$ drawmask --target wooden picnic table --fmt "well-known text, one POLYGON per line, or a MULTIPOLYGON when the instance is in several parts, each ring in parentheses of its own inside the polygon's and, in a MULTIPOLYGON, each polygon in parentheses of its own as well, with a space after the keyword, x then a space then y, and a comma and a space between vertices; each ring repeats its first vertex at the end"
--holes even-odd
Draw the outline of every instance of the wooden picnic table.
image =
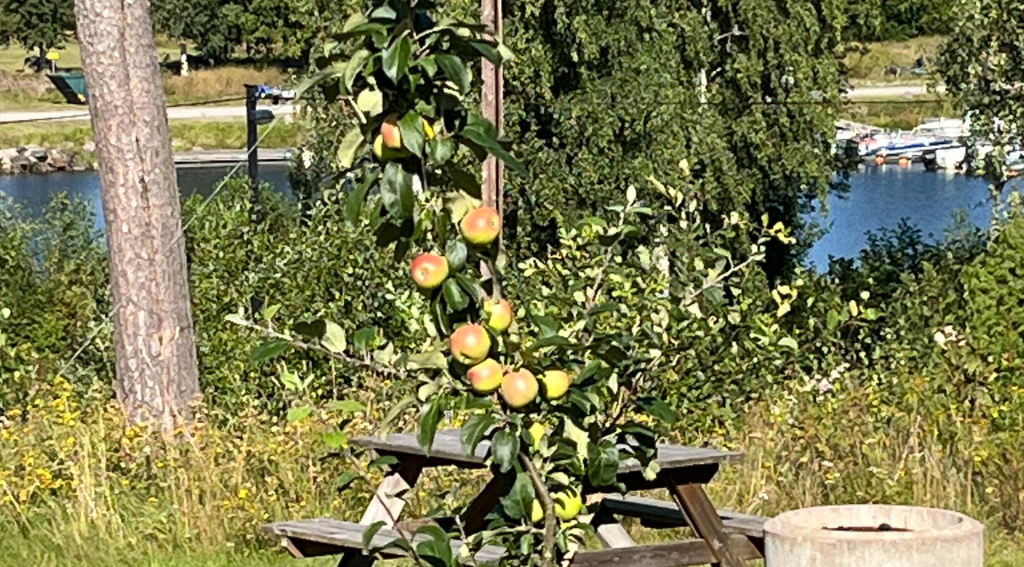
MULTIPOLYGON (((660 470, 654 480, 644 479, 639 461, 627 460, 620 463, 618 479, 628 490, 627 494, 603 493, 601 487, 584 486, 584 495, 593 514, 590 519, 605 549, 580 551, 571 559, 573 567, 608 567, 615 566, 672 567, 707 564, 740 567, 746 560, 763 558, 763 525, 765 518, 719 510, 711 503, 704 489, 723 463, 741 460, 742 453, 664 444, 659 444, 657 456, 660 470), (657 528, 690 527, 696 535, 694 539, 651 545, 638 545, 616 517, 639 517, 642 525, 657 528), (628 492, 665 488, 675 502, 636 497, 628 492)), ((403 522, 401 518, 406 504, 405 497, 416 484, 422 471, 428 467, 450 466, 468 469, 484 468, 490 445, 483 441, 471 456, 463 452, 458 429, 438 431, 429 455, 420 448, 414 434, 391 434, 384 438, 362 437, 353 440, 354 444, 367 448, 378 456, 392 456, 397 460, 371 500, 358 524, 330 519, 287 521, 266 525, 263 530, 281 538, 283 544, 296 558, 341 554, 339 567, 369 567, 375 562, 364 549, 363 534, 370 525, 381 521, 386 526, 373 537, 371 548, 378 548, 405 535, 414 539, 412 522, 403 522)), ((466 533, 475 533, 485 527, 486 517, 499 503, 503 487, 499 477, 493 477, 460 515, 466 533)), ((504 549, 488 545, 475 556, 480 565, 499 562, 504 549)), ((463 543, 454 540, 453 547, 457 550, 463 543)))

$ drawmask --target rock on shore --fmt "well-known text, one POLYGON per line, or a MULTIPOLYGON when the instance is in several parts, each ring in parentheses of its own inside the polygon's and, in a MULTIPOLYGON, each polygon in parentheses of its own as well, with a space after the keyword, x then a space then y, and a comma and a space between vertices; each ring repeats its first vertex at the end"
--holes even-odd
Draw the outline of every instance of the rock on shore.
POLYGON ((91 162, 80 154, 63 150, 47 148, 31 145, 17 148, 0 149, 0 174, 47 173, 65 171, 84 171, 92 169, 91 162))

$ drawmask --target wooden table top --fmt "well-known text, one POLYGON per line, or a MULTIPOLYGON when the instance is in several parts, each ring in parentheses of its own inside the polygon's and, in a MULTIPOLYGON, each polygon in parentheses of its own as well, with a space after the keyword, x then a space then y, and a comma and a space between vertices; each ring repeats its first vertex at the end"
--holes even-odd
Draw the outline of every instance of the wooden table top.
MULTIPOLYGON (((429 456, 421 449, 414 433, 398 433, 390 434, 383 438, 363 436, 353 439, 352 444, 374 450, 379 455, 391 455, 399 458, 411 456, 426 458, 428 466, 454 465, 464 468, 479 468, 483 466, 489 450, 489 441, 484 441, 479 444, 473 455, 468 455, 463 451, 459 429, 446 429, 437 432, 429 456)), ((743 458, 743 453, 721 451, 713 449, 664 444, 658 444, 657 460, 662 470, 683 469, 704 465, 710 465, 738 461, 743 458)), ((628 459, 620 462, 619 473, 639 472, 643 468, 636 459, 628 459)))

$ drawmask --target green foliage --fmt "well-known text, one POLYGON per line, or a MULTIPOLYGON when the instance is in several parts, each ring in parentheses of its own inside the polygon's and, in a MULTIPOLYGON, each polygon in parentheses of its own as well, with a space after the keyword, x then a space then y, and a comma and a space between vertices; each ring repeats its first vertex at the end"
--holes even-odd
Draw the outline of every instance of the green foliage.
POLYGON ((1024 280, 1021 271, 1024 266, 1024 218, 1017 217, 1009 221, 997 232, 986 253, 964 270, 965 299, 967 303, 967 333, 984 362, 985 369, 991 371, 997 379, 1009 381, 1018 386, 1024 386, 1021 378, 1024 367, 1024 304, 1020 301, 1024 294, 1024 280))
POLYGON ((1024 80, 1024 55, 1019 48, 1024 40, 1024 4, 1011 0, 966 0, 956 3, 957 15, 952 35, 957 39, 945 44, 940 55, 941 72, 948 93, 962 112, 969 112, 972 138, 968 140, 969 145, 990 144, 994 147, 985 157, 974 164, 992 185, 993 199, 998 196, 1007 179, 1006 157, 1021 132, 1024 103, 1024 91, 1020 87, 1024 80))
POLYGON ((856 41, 882 41, 903 40, 925 35, 948 34, 957 16, 956 3, 943 0, 848 0, 846 23, 844 27, 844 38, 856 41))
POLYGON ((0 46, 9 47, 13 44, 18 44, 31 51, 38 51, 41 56, 49 49, 62 47, 67 33, 75 31, 74 6, 73 0, 0 0, 0 46))
MULTIPOLYGON (((620 200, 627 186, 655 174, 670 185, 698 187, 701 206, 710 220, 736 209, 758 220, 764 214, 797 230, 802 224, 801 213, 811 198, 825 194, 834 170, 829 143, 838 104, 841 2, 711 3, 620 1, 549 2, 522 0, 505 5, 505 37, 518 59, 505 73, 506 128, 518 144, 533 178, 509 181, 507 202, 513 234, 511 247, 533 253, 552 243, 558 226, 568 226, 599 211, 603 204, 620 200)), ((782 274, 794 267, 795 251, 777 242, 769 251, 772 274, 782 274)), ((649 188, 638 186, 641 201, 650 198, 649 188)))

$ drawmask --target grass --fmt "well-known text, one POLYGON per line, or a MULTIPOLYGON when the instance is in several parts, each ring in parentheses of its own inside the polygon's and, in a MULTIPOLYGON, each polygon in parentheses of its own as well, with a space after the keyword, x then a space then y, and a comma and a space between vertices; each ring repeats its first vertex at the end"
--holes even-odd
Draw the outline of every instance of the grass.
POLYGON ((948 100, 940 99, 930 95, 909 99, 903 98, 881 103, 862 103, 850 102, 842 109, 841 118, 872 125, 880 128, 908 130, 912 129, 921 123, 923 119, 942 116, 955 118, 958 114, 948 100))
POLYGON ((917 77, 893 77, 884 75, 885 67, 891 65, 903 67, 912 67, 915 60, 919 57, 935 57, 946 38, 933 36, 917 38, 904 41, 870 43, 862 45, 862 50, 850 53, 846 58, 850 78, 857 85, 875 84, 920 83, 926 79, 917 77))
MULTIPOLYGON (((5 125, 0 131, 0 148, 34 145, 80 152, 84 146, 93 139, 92 129, 88 122, 55 122, 5 125)), ((244 149, 246 138, 245 123, 240 120, 209 120, 205 121, 176 121, 171 123, 172 147, 176 152, 189 151, 197 148, 210 149, 244 149)), ((288 124, 281 118, 274 124, 260 128, 260 134, 267 133, 260 146, 266 148, 286 148, 298 146, 306 136, 306 125, 298 121, 288 124)))
MULTIPOLYGON (((184 77, 164 72, 163 77, 165 91, 169 104, 182 104, 203 101, 244 97, 244 83, 282 85, 288 81, 287 74, 273 67, 263 67, 230 65, 195 71, 184 77)), ((23 71, 22 64, 28 53, 20 48, 0 48, 0 107, 4 110, 28 110, 39 111, 68 109, 68 105, 45 76, 23 71)), ((77 69, 81 67, 81 56, 79 46, 76 42, 69 42, 61 52, 58 64, 62 69, 77 69)), ((177 60, 178 52, 176 48, 158 47, 158 52, 163 61, 177 60)))

